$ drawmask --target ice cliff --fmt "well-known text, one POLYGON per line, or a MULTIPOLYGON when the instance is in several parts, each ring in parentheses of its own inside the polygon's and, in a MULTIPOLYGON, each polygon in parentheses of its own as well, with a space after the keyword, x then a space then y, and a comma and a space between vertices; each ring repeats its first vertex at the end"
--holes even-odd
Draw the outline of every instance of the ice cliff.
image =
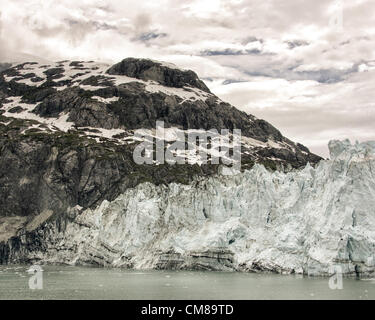
POLYGON ((144 183, 123 193, 112 202, 104 201, 94 210, 82 210, 78 207, 69 210, 68 219, 48 223, 36 230, 32 237, 23 237, 9 251, 9 260, 46 263, 89 264, 136 268, 158 268, 256 271, 270 271, 284 273, 302 273, 312 275, 324 275, 330 273, 330 267, 339 265, 346 274, 369 274, 374 271, 375 231, 375 141, 351 145, 349 141, 330 141, 329 146, 331 159, 322 161, 314 168, 308 165, 303 169, 287 173, 267 171, 263 166, 257 165, 243 173, 220 175, 206 179, 202 178, 188 185, 172 183, 168 185, 156 186, 150 183, 144 183), (32 246, 33 241, 39 244, 32 246))

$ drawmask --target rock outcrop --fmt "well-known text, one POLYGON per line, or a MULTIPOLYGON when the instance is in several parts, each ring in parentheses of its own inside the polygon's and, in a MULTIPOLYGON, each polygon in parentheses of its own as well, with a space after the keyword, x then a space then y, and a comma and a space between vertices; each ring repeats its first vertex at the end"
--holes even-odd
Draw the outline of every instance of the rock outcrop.
POLYGON ((204 82, 199 79, 196 73, 190 70, 181 70, 176 66, 146 59, 127 58, 108 69, 107 73, 111 75, 124 75, 133 78, 140 79, 146 81, 152 80, 169 87, 182 88, 186 86, 196 88, 209 93, 211 92, 204 83, 204 82))

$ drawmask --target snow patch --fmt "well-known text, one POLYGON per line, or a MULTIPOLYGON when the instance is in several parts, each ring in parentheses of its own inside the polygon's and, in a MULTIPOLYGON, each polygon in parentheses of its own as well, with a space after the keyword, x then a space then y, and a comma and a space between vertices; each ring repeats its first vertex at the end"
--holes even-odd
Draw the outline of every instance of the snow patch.
POLYGON ((32 104, 21 103, 22 97, 11 97, 7 99, 11 100, 11 102, 3 104, 3 108, 5 111, 4 116, 14 118, 28 120, 34 120, 46 125, 53 131, 55 130, 54 127, 58 128, 60 130, 65 132, 72 128, 74 124, 73 122, 68 122, 67 120, 70 114, 62 114, 57 118, 44 118, 37 115, 31 112, 38 105, 32 104), (9 112, 9 110, 13 108, 18 106, 24 109, 22 112, 16 113, 9 112))
POLYGON ((99 96, 92 96, 91 98, 96 100, 100 102, 108 104, 108 103, 115 102, 119 100, 119 97, 104 98, 99 96))

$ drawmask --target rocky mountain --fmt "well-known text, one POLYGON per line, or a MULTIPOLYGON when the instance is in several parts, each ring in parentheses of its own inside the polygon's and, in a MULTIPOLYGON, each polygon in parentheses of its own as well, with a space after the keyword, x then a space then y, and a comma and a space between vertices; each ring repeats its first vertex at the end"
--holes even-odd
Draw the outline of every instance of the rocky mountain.
POLYGON ((152 164, 136 164, 133 160, 133 151, 140 141, 134 138, 134 130, 144 129, 146 140, 154 137, 156 121, 164 121, 167 134, 163 137, 167 145, 175 141, 181 132, 185 134, 203 129, 242 129, 241 160, 243 170, 251 169, 255 164, 261 164, 271 171, 278 170, 283 171, 304 167, 308 162, 315 166, 321 159, 306 148, 287 139, 275 128, 265 121, 245 113, 222 101, 212 93, 193 71, 182 70, 173 65, 150 60, 128 58, 112 66, 93 62, 63 61, 47 65, 31 62, 16 65, 0 72, 0 260, 4 263, 18 261, 29 262, 31 252, 44 250, 47 245, 37 234, 52 224, 57 226, 58 232, 64 233, 69 222, 75 220, 76 210, 98 210, 104 203, 114 201, 143 183, 151 183, 154 188, 163 188, 177 182, 182 188, 200 177, 206 178, 218 174, 220 165, 202 164, 198 154, 182 154, 190 162, 183 165, 160 164, 156 161, 152 164))

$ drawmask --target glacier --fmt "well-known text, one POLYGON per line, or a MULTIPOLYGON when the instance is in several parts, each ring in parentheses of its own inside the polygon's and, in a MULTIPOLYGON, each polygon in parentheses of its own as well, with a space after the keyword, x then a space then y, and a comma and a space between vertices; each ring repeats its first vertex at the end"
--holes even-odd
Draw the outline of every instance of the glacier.
POLYGON ((50 221, 37 230, 34 237, 43 246, 26 246, 27 238, 21 236, 20 250, 12 254, 13 261, 27 257, 28 261, 43 263, 60 263, 74 265, 94 265, 142 269, 187 269, 291 273, 311 275, 330 275, 332 266, 339 266, 345 275, 369 275, 374 272, 375 236, 375 142, 352 143, 346 140, 329 142, 330 159, 321 161, 315 168, 308 164, 304 169, 287 172, 272 172, 259 165, 239 173, 223 167, 219 175, 207 178, 198 178, 189 185, 180 184, 158 185, 144 183, 127 190, 112 202, 104 201, 94 209, 70 208, 64 221, 50 221))

